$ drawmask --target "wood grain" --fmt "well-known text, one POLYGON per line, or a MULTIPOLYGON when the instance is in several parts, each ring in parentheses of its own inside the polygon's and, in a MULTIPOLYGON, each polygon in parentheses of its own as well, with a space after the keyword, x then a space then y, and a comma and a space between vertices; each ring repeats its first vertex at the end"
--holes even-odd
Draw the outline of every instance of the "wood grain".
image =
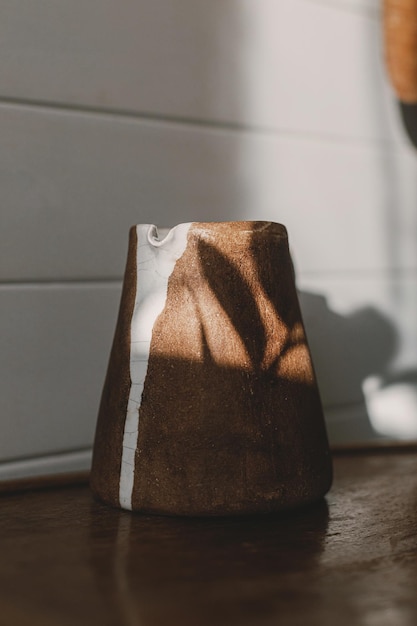
POLYGON ((305 624, 316 626, 361 624, 408 625, 417 621, 417 453, 411 451, 395 454, 346 455, 335 457, 335 484, 328 497, 317 506, 292 514, 229 519, 187 519, 135 515, 106 507, 93 500, 88 488, 79 486, 2 497, 0 513, 0 610, 3 623, 16 625, 109 626, 209 625, 270 626, 279 622, 294 626, 305 624))

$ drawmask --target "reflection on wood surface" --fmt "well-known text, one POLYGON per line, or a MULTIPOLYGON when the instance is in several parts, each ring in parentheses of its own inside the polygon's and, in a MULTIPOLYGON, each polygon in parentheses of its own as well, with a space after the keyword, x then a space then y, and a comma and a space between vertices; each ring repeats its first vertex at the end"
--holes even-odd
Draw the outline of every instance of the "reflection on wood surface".
POLYGON ((208 519, 175 518, 134 514, 107 507, 93 500, 89 489, 80 486, 3 496, 0 512, 0 613, 4 624, 42 626, 50 624, 92 626, 189 626, 270 626, 281 623, 291 626, 308 624, 315 626, 365 624, 411 626, 417 622, 417 454, 415 451, 335 456, 335 484, 327 499, 312 507, 291 513, 236 518, 208 519))

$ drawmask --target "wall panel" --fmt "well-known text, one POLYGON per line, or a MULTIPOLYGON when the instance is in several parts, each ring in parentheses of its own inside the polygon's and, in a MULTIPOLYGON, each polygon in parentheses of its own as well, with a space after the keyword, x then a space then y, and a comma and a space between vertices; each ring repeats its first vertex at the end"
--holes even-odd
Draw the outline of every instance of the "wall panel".
POLYGON ((301 132, 379 140, 403 139, 391 91, 386 84, 379 14, 368 10, 376 3, 364 0, 330 0, 326 3, 307 0, 260 0, 254 3, 237 0, 206 2, 202 0, 155 0, 149 2, 98 0, 74 0, 69 3, 50 0, 7 0, 2 2, 0 29, 0 96, 5 98, 80 107, 88 107, 155 116, 250 126, 289 132, 301 132), (341 8, 365 10, 334 10, 341 8))
POLYGON ((129 225, 142 222, 170 226, 183 221, 257 219, 282 222, 288 227, 298 271, 305 272, 408 268, 417 266, 416 219, 417 188, 414 183, 417 165, 413 152, 405 147, 392 151, 371 145, 343 142, 315 141, 308 137, 185 126, 180 124, 147 122, 90 114, 74 114, 35 108, 2 106, 0 110, 0 128, 3 141, 0 157, 0 181, 2 192, 2 210, 0 216, 0 281, 118 278, 123 271, 129 225))
POLYGON ((2 403, 0 458, 3 462, 88 448, 92 443, 99 401, 116 318, 120 289, 119 283, 100 285, 42 285, 0 287, 1 334, 0 369, 0 395, 2 403))

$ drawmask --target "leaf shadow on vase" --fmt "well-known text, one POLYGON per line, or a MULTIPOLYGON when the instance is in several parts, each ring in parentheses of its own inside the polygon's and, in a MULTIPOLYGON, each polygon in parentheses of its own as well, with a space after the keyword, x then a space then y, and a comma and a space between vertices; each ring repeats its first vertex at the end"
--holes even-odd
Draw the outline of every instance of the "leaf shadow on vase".
MULTIPOLYGON (((185 257, 170 280, 180 286, 179 292, 168 296, 167 302, 181 302, 181 297, 195 319, 188 322, 199 326, 200 358, 180 358, 174 352, 168 355, 151 351, 140 412, 135 491, 138 495, 137 506, 146 511, 155 512, 155 483, 160 503, 175 502, 178 512, 187 514, 255 512, 290 507, 298 502, 317 499, 327 491, 331 480, 331 465, 319 394, 315 383, 302 326, 292 267, 289 258, 286 239, 281 241, 282 249, 274 258, 282 264, 272 273, 259 267, 267 258, 252 251, 262 243, 256 241, 245 250, 256 270, 245 276, 236 259, 231 260, 215 245, 198 237, 196 245, 198 266, 190 276, 185 257), (225 362, 225 353, 232 341, 228 332, 224 343, 219 342, 213 327, 215 319, 219 332, 229 323, 236 341, 232 352, 242 355, 234 365, 225 362), (260 310, 260 292, 265 300, 274 299, 268 319, 278 327, 277 337, 273 338, 260 310), (268 349, 272 353, 265 364, 268 349), (158 390, 163 380, 164 392, 158 390)), ((180 303, 179 309, 160 316, 154 335, 172 336, 178 333, 178 318, 185 315, 180 303)))

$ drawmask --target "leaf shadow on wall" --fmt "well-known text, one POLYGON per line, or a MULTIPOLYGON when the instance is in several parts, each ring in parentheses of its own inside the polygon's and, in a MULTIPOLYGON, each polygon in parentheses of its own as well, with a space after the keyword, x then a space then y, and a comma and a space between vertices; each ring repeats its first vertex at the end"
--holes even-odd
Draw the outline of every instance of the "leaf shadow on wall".
POLYGON ((377 309, 371 306, 361 308, 347 315, 342 315, 332 310, 323 295, 300 290, 299 296, 310 347, 312 354, 324 407, 329 438, 332 444, 347 444, 381 439, 385 436, 375 430, 369 416, 362 384, 369 376, 378 376, 384 379, 388 378, 389 365, 396 353, 398 339, 396 329, 390 320, 377 309))

